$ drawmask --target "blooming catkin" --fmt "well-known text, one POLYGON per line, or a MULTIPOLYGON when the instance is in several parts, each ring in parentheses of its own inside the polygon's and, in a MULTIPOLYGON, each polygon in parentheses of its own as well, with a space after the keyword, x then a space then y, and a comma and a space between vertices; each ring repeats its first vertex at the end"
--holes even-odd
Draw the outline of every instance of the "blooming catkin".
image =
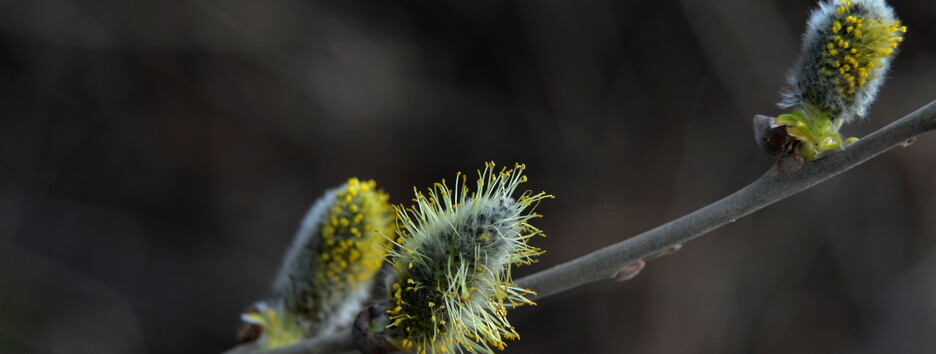
POLYGON ((801 52, 788 76, 789 87, 782 93, 783 99, 779 104, 783 108, 809 104, 828 114, 830 119, 848 121, 865 115, 868 107, 874 100, 883 82, 891 60, 907 29, 897 19, 892 9, 882 0, 840 0, 819 2, 819 8, 812 12, 803 39, 801 52))
POLYGON ((411 208, 398 207, 398 250, 391 251, 394 271, 388 285, 389 297, 387 330, 401 349, 435 353, 470 350, 489 354, 493 348, 504 349, 506 339, 518 339, 518 334, 506 319, 506 305, 533 304, 525 296, 532 291, 516 287, 511 278, 511 265, 531 264, 542 251, 527 244, 528 239, 544 233, 527 222, 540 215, 531 212, 542 199, 553 197, 544 193, 525 192, 517 199, 511 196, 519 184, 526 181, 523 165, 517 164, 514 169, 502 169, 497 173, 493 163, 486 163, 484 171, 478 171, 477 190, 469 192, 466 176, 459 173, 453 188, 449 189, 444 180, 428 190, 428 196, 416 191, 415 206, 411 208))
POLYGON ((816 160, 828 152, 842 149, 859 139, 855 138, 843 139, 839 131, 843 124, 866 114, 868 108, 875 98, 884 80, 891 60, 907 29, 896 18, 892 9, 882 0, 823 0, 811 14, 803 39, 802 50, 788 74, 788 87, 781 92, 782 100, 777 104, 783 108, 794 108, 792 112, 781 114, 774 119, 764 116, 755 117, 755 139, 770 155, 791 152, 807 160, 816 160))
POLYGON ((273 285, 274 301, 257 303, 251 311, 242 315, 244 322, 262 326, 261 345, 271 348, 291 343, 303 337, 328 335, 342 326, 349 326, 369 295, 375 275, 382 266, 393 231, 393 213, 386 194, 377 190, 375 181, 361 181, 352 177, 345 185, 327 192, 308 212, 292 245, 287 252, 281 269, 273 285))

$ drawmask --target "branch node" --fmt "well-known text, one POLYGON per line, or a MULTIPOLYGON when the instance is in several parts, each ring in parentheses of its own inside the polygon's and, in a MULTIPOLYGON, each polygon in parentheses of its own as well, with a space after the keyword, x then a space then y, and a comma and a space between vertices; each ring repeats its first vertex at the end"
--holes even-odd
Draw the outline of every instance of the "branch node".
POLYGON ((625 281, 630 280, 636 277, 639 273, 645 266, 647 262, 640 260, 629 265, 623 268, 614 275, 614 280, 621 282, 625 281))

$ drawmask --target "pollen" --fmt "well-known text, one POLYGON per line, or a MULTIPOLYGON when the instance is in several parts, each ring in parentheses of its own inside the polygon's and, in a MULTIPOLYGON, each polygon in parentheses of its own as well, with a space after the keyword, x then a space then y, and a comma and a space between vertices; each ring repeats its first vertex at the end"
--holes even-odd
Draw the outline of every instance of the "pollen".
POLYGON ((503 349, 507 344, 502 340, 520 338, 507 320, 505 302, 516 305, 533 304, 527 297, 532 291, 519 288, 512 281, 510 269, 515 264, 528 264, 543 251, 526 243, 533 237, 543 235, 542 231, 527 222, 536 215, 531 212, 541 199, 552 197, 544 193, 525 192, 519 200, 512 196, 519 184, 526 181, 523 164, 497 170, 493 163, 485 163, 484 171, 479 171, 475 190, 468 189, 466 177, 459 172, 451 189, 444 181, 436 184, 424 194, 416 192, 416 206, 411 208, 397 207, 399 227, 398 250, 390 250, 395 273, 391 279, 389 322, 387 329, 396 333, 390 338, 397 338, 401 348, 411 347, 417 353, 430 353, 476 351, 482 353, 492 353, 494 348, 503 349))
POLYGON ((393 210, 388 201, 389 196, 376 188, 376 182, 350 178, 344 185, 329 191, 315 203, 306 216, 292 246, 288 252, 273 287, 276 307, 282 318, 290 318, 290 324, 301 329, 301 337, 327 335, 332 331, 350 322, 368 297, 375 276, 387 254, 386 247, 390 242, 386 236, 393 236, 393 210))
POLYGON ((892 8, 887 5, 884 0, 821 0, 818 8, 811 13, 803 40, 801 52, 788 74, 787 87, 781 92, 782 100, 777 104, 782 108, 793 108, 793 112, 781 114, 771 124, 771 129, 784 125, 794 153, 808 160, 818 159, 830 151, 843 149, 858 139, 854 138, 843 139, 839 131, 844 124, 866 115, 868 108, 877 96, 898 46, 903 40, 906 29, 896 17, 892 8))
POLYGON ((819 60, 822 76, 831 82, 835 92, 844 103, 855 102, 856 94, 872 78, 878 73, 874 70, 885 67, 885 60, 893 54, 893 49, 902 39, 905 28, 899 21, 887 21, 881 18, 867 18, 868 10, 857 3, 843 0, 836 10, 836 15, 828 29, 834 36, 829 36, 819 60), (842 34, 843 22, 848 25, 842 34), (852 51, 843 51, 835 49, 848 49, 852 47, 852 51), (859 67, 864 68, 857 71, 850 70, 859 67), (841 62, 849 63, 842 67, 841 62), (864 79, 856 81, 857 76, 864 79))
POLYGON ((820 2, 820 7, 812 13, 804 39, 802 51, 789 75, 789 86, 783 93, 783 100, 778 104, 782 107, 792 107, 804 104, 809 104, 825 112, 834 120, 840 119, 846 121, 865 115, 868 107, 875 98, 898 45, 903 39, 906 29, 883 0, 828 0, 820 2))
MULTIPOLYGON (((352 177, 335 196, 335 203, 330 211, 329 219, 333 221, 328 231, 322 233, 322 241, 334 247, 323 247, 318 250, 318 266, 331 272, 321 272, 316 275, 321 289, 335 288, 340 289, 348 288, 352 290, 360 285, 347 279, 368 279, 380 268, 381 260, 386 256, 385 245, 389 242, 381 234, 392 235, 391 219, 387 216, 391 209, 386 194, 376 190, 376 183, 372 180, 366 182, 352 177), (376 229, 378 232, 361 233, 366 229, 376 229), (336 226, 334 220, 338 221, 336 226)), ((315 309, 309 309, 311 314, 315 314, 315 309)))

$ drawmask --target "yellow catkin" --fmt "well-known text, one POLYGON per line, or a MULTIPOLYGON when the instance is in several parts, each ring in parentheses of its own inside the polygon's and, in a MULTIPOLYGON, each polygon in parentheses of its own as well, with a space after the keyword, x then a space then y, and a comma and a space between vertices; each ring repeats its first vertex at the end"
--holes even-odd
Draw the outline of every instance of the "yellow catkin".
POLYGON ((830 119, 848 121, 865 115, 868 108, 875 98, 897 48, 907 30, 895 16, 892 9, 882 0, 838 0, 820 2, 820 7, 812 13, 805 33, 802 51, 789 75, 789 86, 783 93, 783 100, 779 103, 781 107, 793 107, 805 104, 812 105, 826 114, 830 119))
MULTIPOLYGON (((865 116, 870 105, 875 99, 897 48, 907 30, 896 17, 892 9, 882 0, 827 0, 819 3, 820 7, 811 14, 803 42, 802 50, 788 76, 788 86, 782 93, 783 99, 778 105, 783 108, 793 108, 792 112, 781 114, 766 129, 772 132, 782 126, 791 142, 779 147, 769 147, 770 151, 791 151, 808 160, 819 159, 828 152, 842 149, 854 142, 856 138, 843 139, 839 131, 844 124, 856 118, 865 116)), ((777 138, 776 133, 771 133, 773 141, 784 141, 784 137, 777 138)), ((757 132, 762 136, 768 136, 763 127, 757 132)))
POLYGON ((874 15, 853 1, 841 1, 828 27, 829 35, 825 36, 825 48, 819 60, 821 73, 834 85, 834 90, 844 102, 854 102, 858 91, 867 84, 871 77, 879 74, 874 70, 883 68, 886 60, 893 54, 894 50, 903 39, 906 27, 901 25, 900 21, 891 21, 878 17, 866 17, 874 15))
POLYGON ((543 233, 527 222, 538 215, 531 211, 541 200, 553 196, 527 191, 516 198, 511 195, 520 183, 527 179, 521 175, 526 166, 518 164, 512 169, 503 168, 497 172, 493 163, 486 163, 484 170, 478 172, 477 187, 472 193, 466 185, 467 177, 459 173, 451 190, 445 182, 435 184, 426 194, 416 192, 416 206, 411 208, 398 207, 399 231, 398 250, 392 252, 395 275, 391 278, 387 331, 391 332, 401 348, 419 353, 460 352, 464 350, 491 353, 493 348, 505 349, 505 340, 519 339, 519 335, 506 319, 507 305, 533 304, 524 296, 533 292, 528 289, 517 288, 510 275, 511 267, 535 262, 534 257, 542 253, 540 249, 528 245, 527 240, 543 233))
POLYGON ((337 328, 348 325, 367 299, 376 274, 380 269, 387 254, 387 247, 394 236, 393 225, 393 209, 388 200, 388 195, 376 189, 376 182, 351 178, 342 186, 326 193, 310 210, 284 260, 283 266, 274 284, 274 299, 254 306, 265 309, 243 315, 245 322, 260 325, 265 333, 260 339, 262 345, 268 348, 284 345, 303 337, 326 335, 337 328))

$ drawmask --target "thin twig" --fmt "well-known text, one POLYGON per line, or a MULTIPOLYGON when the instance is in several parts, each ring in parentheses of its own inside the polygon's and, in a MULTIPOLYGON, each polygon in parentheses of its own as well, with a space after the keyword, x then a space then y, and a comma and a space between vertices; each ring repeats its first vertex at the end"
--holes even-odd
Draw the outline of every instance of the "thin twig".
MULTIPOLYGON (((573 260, 517 280, 519 286, 531 289, 539 293, 533 298, 538 299, 593 282, 612 279, 624 267, 661 253, 790 196, 798 193, 864 162, 894 147, 904 145, 911 139, 926 132, 936 129, 936 100, 916 111, 854 143, 844 150, 804 164, 791 157, 785 158, 748 186, 718 201, 673 221, 613 245, 598 250, 573 260)), ((271 354, 316 353, 331 353, 352 350, 350 332, 345 331, 327 338, 310 339, 288 346, 269 351, 263 351, 252 345, 242 345, 230 350, 227 354, 266 353, 271 354)))
POLYGON ((543 271, 531 275, 518 280, 517 285, 536 291, 538 299, 596 281, 612 279, 616 273, 626 266, 672 247, 686 242, 785 198, 800 192, 868 160, 894 147, 906 144, 908 140, 936 128, 936 100, 918 110, 867 136, 845 149, 818 160, 802 164, 791 157, 785 158, 748 186, 720 200, 687 215, 636 236, 543 271), (790 167, 802 165, 791 171, 790 167))

